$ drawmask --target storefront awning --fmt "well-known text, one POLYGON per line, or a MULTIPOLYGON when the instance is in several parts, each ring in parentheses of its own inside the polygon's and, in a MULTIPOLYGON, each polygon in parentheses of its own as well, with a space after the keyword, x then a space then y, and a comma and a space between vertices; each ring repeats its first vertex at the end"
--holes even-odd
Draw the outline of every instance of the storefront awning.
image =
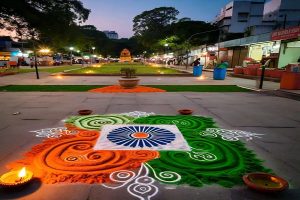
POLYGON ((265 33, 267 34, 262 34, 238 39, 227 41, 220 43, 220 47, 223 48, 233 47, 240 46, 244 46, 255 43, 259 43, 264 42, 271 41, 271 33, 265 33))

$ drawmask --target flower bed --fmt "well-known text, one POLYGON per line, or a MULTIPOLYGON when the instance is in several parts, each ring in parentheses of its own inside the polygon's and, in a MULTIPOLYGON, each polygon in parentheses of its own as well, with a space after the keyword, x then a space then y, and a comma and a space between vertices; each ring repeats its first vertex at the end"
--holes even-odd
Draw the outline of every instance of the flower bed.
POLYGON ((166 92, 166 91, 161 89, 149 87, 142 86, 138 86, 134 88, 129 89, 125 89, 118 85, 112 85, 114 86, 110 86, 89 90, 89 92, 109 93, 141 93, 158 92, 166 92))

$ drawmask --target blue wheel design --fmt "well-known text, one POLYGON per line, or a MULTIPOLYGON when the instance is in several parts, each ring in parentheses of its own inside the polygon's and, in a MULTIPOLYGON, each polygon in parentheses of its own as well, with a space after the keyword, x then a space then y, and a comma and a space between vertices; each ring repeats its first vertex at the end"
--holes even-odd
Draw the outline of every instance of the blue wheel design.
POLYGON ((137 147, 143 148, 144 147, 155 147, 168 144, 175 140, 175 134, 168 130, 161 128, 149 126, 125 126, 127 127, 123 127, 115 129, 108 133, 107 138, 109 140, 115 144, 134 148, 137 147))

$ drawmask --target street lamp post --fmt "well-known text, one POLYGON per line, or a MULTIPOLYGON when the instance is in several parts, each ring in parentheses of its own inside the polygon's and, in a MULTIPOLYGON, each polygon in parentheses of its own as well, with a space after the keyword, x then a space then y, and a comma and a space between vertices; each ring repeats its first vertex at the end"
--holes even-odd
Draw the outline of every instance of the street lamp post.
POLYGON ((33 41, 34 55, 34 63, 36 75, 36 78, 39 79, 39 73, 37 63, 37 52, 35 46, 34 39, 33 41))
POLYGON ((164 43, 165 49, 165 54, 168 52, 168 50, 167 52, 169 44, 167 42, 165 45, 164 43))
POLYGON ((283 22, 283 29, 287 28, 286 27, 287 18, 287 14, 282 15, 278 16, 282 18, 283 17, 284 17, 283 22))
POLYGON ((82 64, 81 62, 83 68, 84 65, 83 62, 84 62, 82 54, 80 50, 77 50, 77 53, 81 56, 82 62, 81 60, 82 64))
POLYGON ((146 55, 147 51, 144 51, 143 54, 143 62, 145 65, 145 59, 146 61, 145 57, 145 53, 146 55))
MULTIPOLYGON (((167 42, 164 46, 165 46, 165 54, 169 53, 168 52, 168 49, 169 45, 167 42)), ((166 58, 166 63, 164 64, 167 64, 167 60, 166 58)), ((167 59, 167 56, 166 57, 167 59)))
POLYGON ((92 57, 94 54, 95 47, 92 47, 92 56, 90 58, 91 66, 92 64, 92 57))
MULTIPOLYGON (((217 29, 214 29, 214 30, 202 32, 196 33, 192 35, 186 40, 186 44, 189 45, 189 42, 194 36, 199 35, 200 35, 212 32, 219 31, 221 30, 217 29)), ((186 70, 188 67, 188 61, 189 47, 186 47, 186 70)), ((218 39, 218 44, 219 42, 219 37, 218 39)))
POLYGON ((70 48, 70 56, 71 66, 72 64, 72 53, 74 49, 74 47, 70 47, 69 50, 70 48))

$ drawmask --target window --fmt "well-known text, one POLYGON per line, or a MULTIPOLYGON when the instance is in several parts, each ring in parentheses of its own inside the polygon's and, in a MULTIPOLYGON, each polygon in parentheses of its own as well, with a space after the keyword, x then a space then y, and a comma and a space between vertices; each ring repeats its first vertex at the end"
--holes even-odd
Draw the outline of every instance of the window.
POLYGON ((232 6, 228 8, 225 10, 227 11, 233 8, 232 6))
POLYGON ((241 12, 239 13, 238 14, 238 22, 247 22, 248 20, 249 13, 245 13, 241 12))

